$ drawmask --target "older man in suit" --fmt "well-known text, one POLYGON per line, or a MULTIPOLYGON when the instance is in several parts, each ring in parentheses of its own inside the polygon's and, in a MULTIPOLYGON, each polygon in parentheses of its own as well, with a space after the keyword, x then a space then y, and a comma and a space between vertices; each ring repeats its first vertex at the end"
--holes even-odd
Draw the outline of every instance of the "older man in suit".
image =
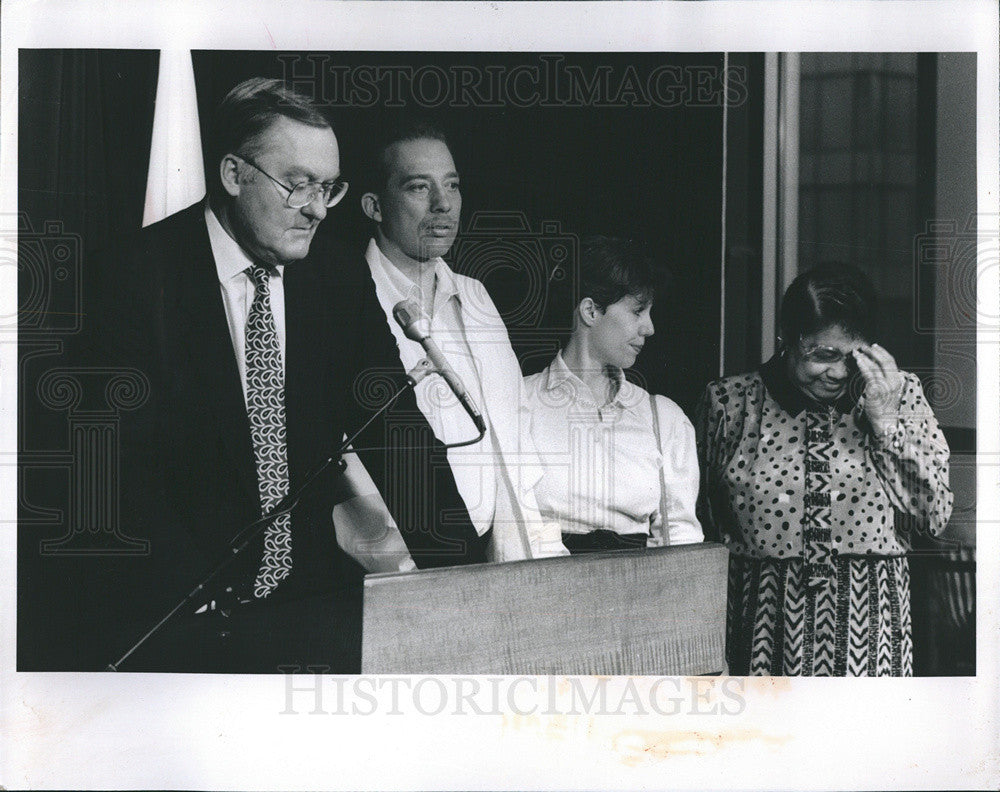
MULTIPOLYGON (((236 86, 219 106, 210 136, 209 198, 141 231, 104 262, 97 309, 90 312, 98 327, 100 360, 138 368, 150 379, 150 403, 122 421, 122 521, 132 534, 152 540, 147 558, 105 562, 117 568, 105 601, 111 604, 100 644, 108 660, 119 656, 152 620, 163 613, 228 553, 233 537, 301 484, 309 472, 336 448, 348 425, 341 377, 348 329, 339 324, 338 300, 347 300, 328 264, 306 259, 316 228, 348 188, 340 176, 339 146, 329 120, 306 98, 286 89, 280 81, 255 78, 236 86)), ((277 518, 209 590, 122 665, 122 670, 277 671, 279 666, 320 665, 342 673, 359 668, 361 567, 336 546, 330 514, 340 489, 334 474, 313 486, 290 513, 277 518)))

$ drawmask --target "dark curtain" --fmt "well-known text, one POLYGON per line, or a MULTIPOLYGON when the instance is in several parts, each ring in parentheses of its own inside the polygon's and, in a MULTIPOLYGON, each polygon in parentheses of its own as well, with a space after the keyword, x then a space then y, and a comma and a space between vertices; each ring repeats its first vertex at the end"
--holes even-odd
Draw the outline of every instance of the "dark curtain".
POLYGON ((19 207, 37 233, 48 220, 62 221, 65 232, 80 235, 84 251, 101 250, 113 237, 141 227, 156 88, 158 51, 21 50, 19 62, 19 207))
POLYGON ((73 482, 72 415, 87 409, 100 410, 100 397, 70 408, 60 402, 60 393, 45 386, 51 376, 74 366, 79 359, 69 352, 87 326, 88 288, 100 263, 99 253, 115 238, 141 227, 157 77, 158 51, 21 50, 19 54, 18 244, 19 300, 18 582, 18 669, 53 670, 84 667, 83 649, 75 639, 102 616, 86 605, 88 592, 114 583, 103 578, 101 558, 77 552, 87 544, 57 544, 79 524, 68 495, 73 482))

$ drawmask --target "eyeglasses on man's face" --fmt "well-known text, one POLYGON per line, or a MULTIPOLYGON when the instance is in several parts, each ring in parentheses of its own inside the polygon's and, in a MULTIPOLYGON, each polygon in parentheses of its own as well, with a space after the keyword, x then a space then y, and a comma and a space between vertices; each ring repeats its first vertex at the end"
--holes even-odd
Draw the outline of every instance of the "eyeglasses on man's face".
POLYGON ((268 173, 247 156, 235 155, 260 172, 287 193, 286 203, 290 208, 299 209, 312 203, 320 196, 325 207, 330 208, 336 205, 345 195, 349 186, 348 182, 338 179, 328 182, 305 181, 291 186, 286 185, 268 173))

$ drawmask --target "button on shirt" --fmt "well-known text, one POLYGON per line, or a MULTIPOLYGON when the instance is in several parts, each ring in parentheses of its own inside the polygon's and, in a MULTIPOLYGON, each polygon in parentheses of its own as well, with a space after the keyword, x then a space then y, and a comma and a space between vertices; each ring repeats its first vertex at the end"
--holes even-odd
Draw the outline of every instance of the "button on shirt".
MULTIPOLYGON (((428 263, 434 270, 433 308, 430 318, 431 335, 481 411, 489 426, 488 401, 483 398, 479 365, 488 365, 488 349, 483 351, 484 362, 473 356, 462 319, 460 298, 454 275, 441 258, 428 263)), ((488 431, 484 439, 475 445, 447 450, 447 456, 457 488, 465 503, 473 524, 481 536, 492 526, 497 500, 497 452, 492 431, 488 431)), ((411 281, 382 254, 373 239, 365 253, 376 288, 377 298, 399 349, 401 365, 409 371, 426 355, 418 342, 406 338, 402 329, 392 316, 392 309, 400 301, 410 299, 419 305, 428 303, 418 286, 411 281)), ((416 403, 438 440, 446 445, 474 438, 479 432, 441 376, 424 377, 415 390, 416 403)))
POLYGON ((616 372, 617 392, 611 401, 603 404, 566 365, 560 352, 545 371, 525 378, 526 410, 530 417, 531 434, 545 465, 545 474, 535 491, 543 517, 557 519, 564 533, 583 534, 600 529, 629 534, 654 532, 650 544, 702 542, 702 531, 695 514, 699 476, 693 426, 676 404, 662 396, 656 397, 660 423, 660 447, 656 442, 649 393, 624 379, 620 370, 616 372), (666 490, 667 518, 661 515, 661 487, 666 490))
MULTIPOLYGON (((226 317, 235 354, 245 401, 247 394, 247 384, 245 350, 245 327, 255 293, 254 283, 246 271, 253 263, 249 256, 225 230, 212 210, 206 203, 205 218, 213 255, 216 265, 226 317)), ((280 348, 283 368, 286 355, 286 338, 283 281, 284 265, 279 265, 271 272, 269 280, 270 303, 280 348)))

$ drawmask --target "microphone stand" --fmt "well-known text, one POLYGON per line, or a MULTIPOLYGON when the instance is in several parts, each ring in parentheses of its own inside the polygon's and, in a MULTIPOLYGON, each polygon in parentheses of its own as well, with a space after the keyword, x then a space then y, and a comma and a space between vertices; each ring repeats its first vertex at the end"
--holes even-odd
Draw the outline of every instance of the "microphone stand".
MULTIPOLYGON (((342 456, 346 453, 381 450, 377 448, 350 449, 351 444, 381 415, 392 406, 407 389, 413 388, 428 374, 436 371, 427 358, 423 358, 406 375, 404 384, 363 425, 341 444, 337 452, 327 457, 307 474, 302 484, 283 498, 266 514, 241 529, 231 541, 228 555, 218 564, 185 596, 162 618, 133 644, 116 662, 107 664, 105 671, 119 672, 121 666, 134 652, 161 629, 172 617, 199 598, 216 578, 231 565, 234 561, 270 522, 295 508, 302 496, 317 478, 336 460, 340 475, 347 468, 342 456)), ((476 422, 479 435, 474 439, 444 446, 450 448, 474 444, 485 436, 485 427, 476 422)))

